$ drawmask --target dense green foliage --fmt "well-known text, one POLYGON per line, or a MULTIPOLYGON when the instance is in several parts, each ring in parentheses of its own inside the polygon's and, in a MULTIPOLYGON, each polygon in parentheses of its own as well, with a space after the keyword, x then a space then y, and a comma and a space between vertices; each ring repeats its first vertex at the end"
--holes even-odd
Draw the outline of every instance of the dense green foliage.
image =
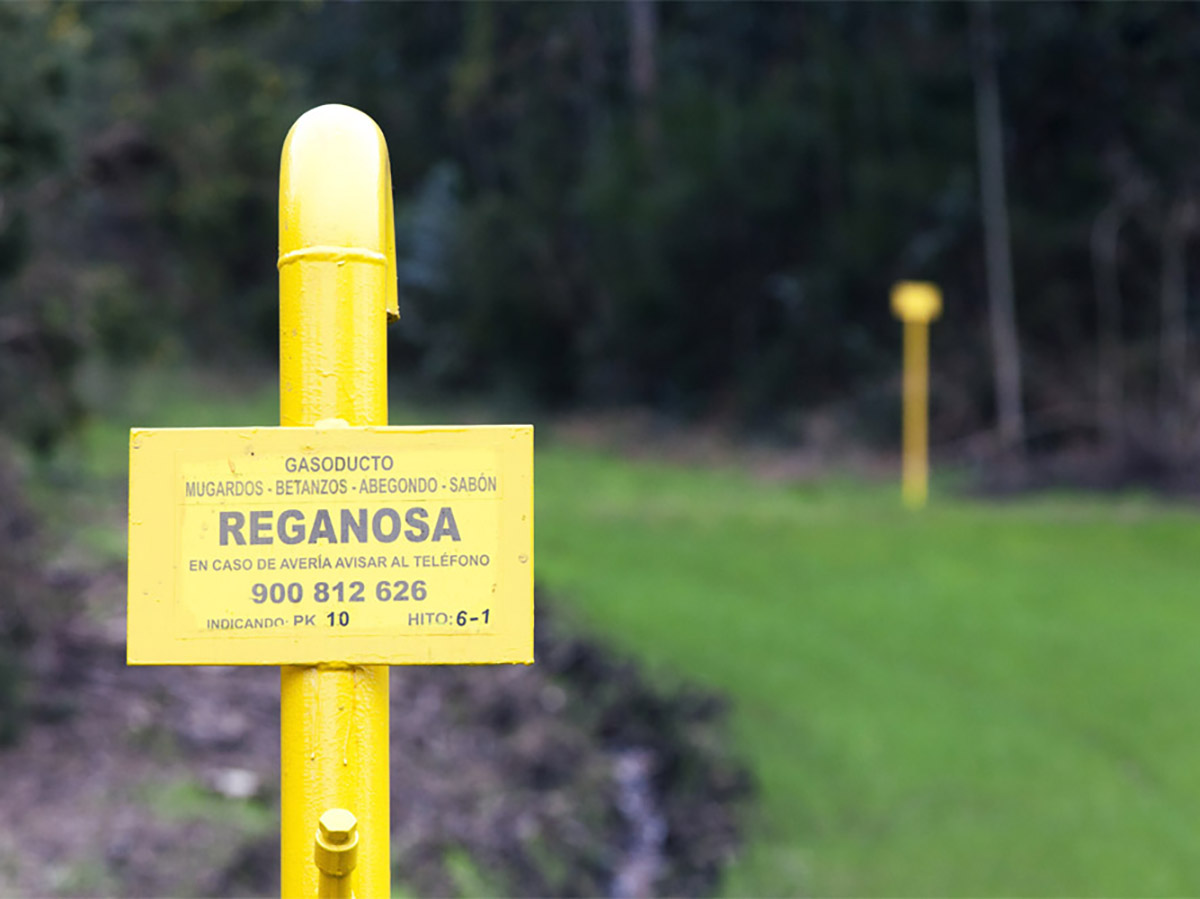
MULTIPOLYGON (((439 386, 498 389, 552 403, 646 403, 672 412, 770 424, 784 411, 829 405, 868 433, 889 433, 898 339, 885 297, 899 277, 932 277, 947 289, 947 318, 936 327, 935 430, 949 439, 989 425, 992 413, 976 165, 971 26, 964 6, 944 4, 655 4, 640 76, 629 4, 36 4, 8 6, 0 14, 0 291, 4 421, 45 445, 77 413, 76 366, 91 354, 274 353, 274 197, 279 148, 289 123, 307 107, 334 100, 362 107, 378 120, 390 142, 399 210, 404 320, 395 363, 439 386), (14 400, 13 384, 33 384, 34 402, 14 400)), ((1117 338, 1129 351, 1113 363, 1133 399, 1157 392, 1160 319, 1157 305, 1168 216, 1195 192, 1195 90, 1185 75, 1200 18, 1190 5, 1043 3, 996 8, 1019 318, 1034 433, 1090 431, 1096 419, 1096 302, 1091 237, 1098 216, 1112 205, 1118 213, 1117 338)))

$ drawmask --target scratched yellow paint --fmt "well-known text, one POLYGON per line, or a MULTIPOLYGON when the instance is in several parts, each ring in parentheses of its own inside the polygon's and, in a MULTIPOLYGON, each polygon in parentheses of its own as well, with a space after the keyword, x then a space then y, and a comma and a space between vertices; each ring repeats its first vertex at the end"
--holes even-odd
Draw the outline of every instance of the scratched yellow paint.
POLYGON ((423 664, 532 662, 533 604, 532 427, 492 426, 426 428, 319 426, 228 429, 148 429, 131 431, 130 477, 128 661, 135 664, 423 664))

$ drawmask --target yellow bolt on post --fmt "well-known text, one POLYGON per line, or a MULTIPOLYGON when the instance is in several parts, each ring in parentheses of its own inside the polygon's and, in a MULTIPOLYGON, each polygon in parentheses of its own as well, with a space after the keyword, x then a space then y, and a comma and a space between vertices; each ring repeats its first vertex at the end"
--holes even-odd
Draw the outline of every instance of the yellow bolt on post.
POLYGON ((940 315, 942 305, 941 294, 936 285, 925 282, 901 282, 892 287, 891 304, 894 315, 904 322, 903 351, 903 437, 902 494, 905 505, 911 508, 921 508, 926 504, 928 492, 928 437, 929 323, 940 315))
MULTIPOLYGON (((398 315, 391 178, 386 143, 376 124, 366 115, 347 106, 329 105, 310 110, 296 121, 286 139, 281 159, 279 223, 281 425, 294 426, 339 423, 358 425, 387 425, 386 322, 398 315)), ((313 863, 313 834, 328 809, 354 809, 365 850, 354 877, 360 897, 390 897, 389 748, 389 668, 385 665, 283 666, 281 682, 281 890, 285 899, 337 894, 320 892, 320 871, 313 863)))
POLYGON ((347 809, 328 809, 319 819, 317 832, 314 837, 313 860, 319 872, 319 884, 318 899, 353 899, 351 876, 356 866, 359 840, 357 830, 357 820, 347 809))

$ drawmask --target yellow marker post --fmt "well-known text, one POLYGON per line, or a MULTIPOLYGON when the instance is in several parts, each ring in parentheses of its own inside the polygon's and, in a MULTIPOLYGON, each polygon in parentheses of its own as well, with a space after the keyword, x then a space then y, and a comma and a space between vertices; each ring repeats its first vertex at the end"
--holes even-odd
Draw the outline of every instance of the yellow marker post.
POLYGON ((387 427, 385 324, 398 310, 390 177, 386 145, 370 118, 345 106, 323 106, 300 117, 285 141, 281 170, 279 267, 281 291, 281 427, 131 429, 130 437, 129 552, 127 661, 131 664, 281 665, 282 895, 290 899, 324 896, 390 896, 388 725, 388 666, 392 664, 528 664, 533 662, 533 435, 531 425, 387 427))
POLYGON ((911 508, 921 508, 926 504, 928 491, 928 435, 929 323, 940 315, 942 303, 939 289, 933 284, 925 282, 901 282, 895 285, 891 293, 892 311, 904 324, 903 377, 903 439, 902 494, 905 504, 911 508))
MULTIPOLYGON (((279 231, 281 424, 287 427, 339 422, 351 425, 387 425, 386 322, 398 312, 392 193, 387 147, 379 129, 367 115, 345 106, 329 105, 310 110, 295 123, 286 139, 281 158, 279 231)), ((359 859, 353 874, 353 890, 360 897, 390 897, 389 744, 389 670, 386 665, 320 665, 281 668, 281 896, 314 898, 320 890, 320 872, 313 860, 313 837, 323 813, 332 808, 347 809, 357 821, 359 859)))

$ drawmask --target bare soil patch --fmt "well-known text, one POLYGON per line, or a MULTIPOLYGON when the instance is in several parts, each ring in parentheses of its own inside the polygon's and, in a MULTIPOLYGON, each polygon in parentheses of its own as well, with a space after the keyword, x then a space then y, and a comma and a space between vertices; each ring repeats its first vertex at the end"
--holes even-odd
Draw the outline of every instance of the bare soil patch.
MULTIPOLYGON (((749 776, 727 751, 721 698, 685 687, 662 688, 648 681, 633 663, 562 629, 539 595, 537 662, 533 667, 392 669, 392 848, 396 881, 419 895, 698 895, 710 892, 738 844, 740 812, 750 793, 749 776)), ((16 744, 0 750, 0 896, 236 896, 272 894, 278 890, 278 670, 273 668, 128 668, 124 662, 124 621, 83 613, 36 639, 26 654, 25 699, 29 717, 16 744)), ((123 572, 112 570, 89 579, 84 591, 109 596, 124 591, 123 572)))

